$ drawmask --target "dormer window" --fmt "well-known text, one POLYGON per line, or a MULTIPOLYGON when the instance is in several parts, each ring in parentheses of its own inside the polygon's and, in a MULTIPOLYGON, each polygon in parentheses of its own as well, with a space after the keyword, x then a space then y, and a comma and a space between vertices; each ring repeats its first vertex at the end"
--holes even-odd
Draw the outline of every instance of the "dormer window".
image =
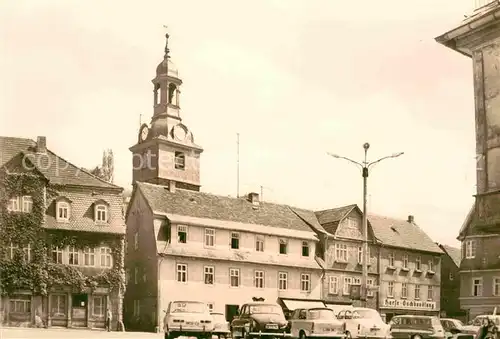
POLYGON ((69 209, 70 207, 68 202, 64 201, 61 201, 57 202, 57 221, 65 222, 69 221, 70 212, 69 209))
POLYGON ((175 169, 185 170, 185 154, 182 152, 175 151, 175 169))
POLYGON ((96 222, 105 223, 108 221, 108 208, 106 205, 102 204, 97 204, 95 207, 95 220, 96 222))

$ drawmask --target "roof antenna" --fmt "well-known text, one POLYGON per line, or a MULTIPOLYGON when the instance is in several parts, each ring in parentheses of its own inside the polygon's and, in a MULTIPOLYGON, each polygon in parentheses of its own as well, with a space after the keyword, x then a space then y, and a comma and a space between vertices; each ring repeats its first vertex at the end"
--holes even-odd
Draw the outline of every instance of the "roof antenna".
MULTIPOLYGON (((165 49, 165 53, 164 58, 165 60, 170 58, 169 52, 170 52, 169 48, 168 47, 168 42, 169 36, 168 31, 165 35, 166 40, 165 49)), ((168 28, 167 24, 162 26, 167 30, 168 28)))

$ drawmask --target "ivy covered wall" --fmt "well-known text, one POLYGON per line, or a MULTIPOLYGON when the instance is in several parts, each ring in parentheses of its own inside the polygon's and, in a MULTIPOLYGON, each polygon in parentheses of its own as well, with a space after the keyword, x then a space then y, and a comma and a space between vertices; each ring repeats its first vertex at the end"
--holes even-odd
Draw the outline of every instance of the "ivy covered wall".
POLYGON ((2 294, 9 294, 17 290, 31 290, 34 294, 46 295, 52 286, 61 285, 71 286, 76 290, 83 291, 101 286, 107 286, 112 290, 125 288, 122 246, 123 236, 98 233, 44 229, 43 225, 47 203, 57 196, 62 190, 61 186, 50 185, 43 176, 32 173, 8 173, 4 170, 0 170, 0 290, 2 294), (82 250, 86 247, 95 248, 103 245, 110 247, 112 251, 113 265, 111 269, 102 270, 96 275, 86 275, 78 267, 60 264, 51 263, 51 247, 60 247, 73 246, 77 249, 82 250), (9 199, 16 196, 31 196, 33 201, 32 213, 21 213, 11 212, 7 210, 9 199), (29 262, 25 262, 23 248, 30 244, 31 258, 29 262), (11 261, 10 255, 10 243, 19 246, 11 261))

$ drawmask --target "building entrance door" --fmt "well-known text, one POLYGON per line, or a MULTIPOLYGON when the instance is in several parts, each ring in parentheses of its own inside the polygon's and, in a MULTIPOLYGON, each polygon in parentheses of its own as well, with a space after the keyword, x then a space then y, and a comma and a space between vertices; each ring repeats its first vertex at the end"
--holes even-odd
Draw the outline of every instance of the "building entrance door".
POLYGON ((51 326, 60 327, 67 327, 68 312, 68 308, 67 299, 68 299, 67 294, 52 294, 50 297, 50 306, 51 326))
POLYGON ((72 327, 87 327, 87 323, 88 295, 86 294, 72 294, 72 327))

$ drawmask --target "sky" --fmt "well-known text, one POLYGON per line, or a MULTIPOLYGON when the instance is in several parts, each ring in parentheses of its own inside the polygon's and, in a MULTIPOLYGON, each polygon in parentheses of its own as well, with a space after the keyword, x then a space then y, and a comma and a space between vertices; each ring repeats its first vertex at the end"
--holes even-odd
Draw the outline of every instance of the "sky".
POLYGON ((180 99, 183 122, 193 133, 196 143, 204 148, 201 161, 202 190, 215 194, 237 196, 237 132, 240 136, 240 194, 262 191, 264 200, 315 210, 332 208, 353 203, 362 204, 362 176, 353 164, 327 156, 329 152, 362 161, 364 142, 370 142, 368 157, 370 161, 397 152, 405 152, 400 158, 386 160, 372 168, 368 183, 368 212, 403 219, 410 214, 435 242, 458 246, 456 236, 472 204, 475 191, 475 150, 472 63, 469 59, 435 42, 434 38, 455 27, 472 10, 472 0, 371 1, 307 0, 204 0, 120 2, 105 0, 2 0, 0 6, 0 135, 34 138, 46 135, 48 148, 81 167, 91 168, 100 164, 103 149, 112 149, 115 157, 115 184, 131 188, 132 156, 128 148, 137 142, 140 121, 149 122, 153 112, 153 80, 156 67, 163 57, 165 24, 171 37, 169 44, 172 58, 184 82, 180 99))

